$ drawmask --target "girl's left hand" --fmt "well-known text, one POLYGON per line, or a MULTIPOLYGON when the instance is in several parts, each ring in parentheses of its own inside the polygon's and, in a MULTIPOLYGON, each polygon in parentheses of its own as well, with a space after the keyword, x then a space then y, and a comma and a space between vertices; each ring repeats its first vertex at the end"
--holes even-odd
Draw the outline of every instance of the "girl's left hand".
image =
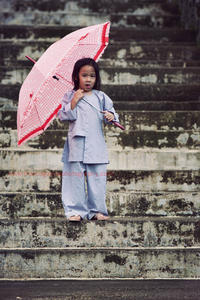
POLYGON ((110 112, 106 111, 102 111, 102 112, 104 115, 104 116, 107 120, 108 121, 110 122, 113 121, 114 117, 114 114, 110 112))

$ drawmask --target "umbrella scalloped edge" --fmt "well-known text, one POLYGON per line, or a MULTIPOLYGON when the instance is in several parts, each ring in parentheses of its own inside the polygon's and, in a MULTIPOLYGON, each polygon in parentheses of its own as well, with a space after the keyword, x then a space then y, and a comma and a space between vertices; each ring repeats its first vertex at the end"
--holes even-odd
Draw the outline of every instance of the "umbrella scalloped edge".
POLYGON ((109 22, 105 23, 105 24, 102 31, 102 44, 100 48, 94 58, 95 61, 98 61, 103 54, 107 46, 109 41, 109 37, 108 36, 109 36, 110 22, 109 22), (107 31, 107 37, 106 34, 106 30, 107 31))
POLYGON ((33 137, 33 135, 40 131, 44 131, 46 129, 53 118, 58 112, 61 108, 61 104, 59 104, 59 105, 55 110, 44 123, 44 124, 33 130, 26 135, 21 139, 18 141, 18 145, 22 145, 29 137, 33 137))

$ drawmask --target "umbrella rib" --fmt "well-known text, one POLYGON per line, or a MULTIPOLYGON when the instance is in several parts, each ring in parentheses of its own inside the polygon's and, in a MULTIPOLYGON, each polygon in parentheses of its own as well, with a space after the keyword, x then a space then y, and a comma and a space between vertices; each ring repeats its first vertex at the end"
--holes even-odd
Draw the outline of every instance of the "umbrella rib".
MULTIPOLYGON (((40 117, 38 111, 36 104, 35 105, 36 112, 38 116, 38 120, 39 119, 41 125, 43 125, 40 117)), ((44 131, 44 129, 42 127, 41 129, 44 131)))

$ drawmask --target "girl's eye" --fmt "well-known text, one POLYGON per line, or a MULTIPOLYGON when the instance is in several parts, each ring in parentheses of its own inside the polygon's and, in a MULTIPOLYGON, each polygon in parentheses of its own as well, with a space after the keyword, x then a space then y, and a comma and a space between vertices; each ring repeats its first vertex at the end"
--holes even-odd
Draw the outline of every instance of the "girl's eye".
POLYGON ((96 77, 96 74, 90 74, 92 75, 85 74, 81 74, 82 77, 88 77, 88 76, 92 77, 96 77))

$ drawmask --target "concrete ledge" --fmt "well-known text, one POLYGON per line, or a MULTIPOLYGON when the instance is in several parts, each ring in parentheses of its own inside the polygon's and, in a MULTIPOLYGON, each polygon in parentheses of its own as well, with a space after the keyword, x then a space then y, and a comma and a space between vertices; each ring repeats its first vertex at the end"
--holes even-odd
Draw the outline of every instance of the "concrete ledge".
MULTIPOLYGON (((113 41, 124 41, 124 37, 126 37, 126 42, 131 41, 137 40, 137 42, 145 41, 146 42, 158 41, 162 43, 171 42, 181 43, 182 42, 195 42, 195 30, 186 30, 178 27, 172 28, 167 28, 162 29, 158 28, 156 30, 151 28, 140 29, 126 28, 121 28, 117 26, 112 28, 110 35, 110 39, 113 41)), ((24 25, 0 25, 0 32, 2 39, 9 39, 11 38, 16 39, 20 38, 27 39, 61 38, 70 33, 81 28, 77 26, 67 26, 53 25, 55 26, 47 25, 40 25, 36 26, 24 25)))
MULTIPOLYGON (((199 61, 199 50, 195 43, 188 44, 183 42, 181 44, 173 43, 169 43, 149 42, 148 44, 134 41, 130 42, 119 42, 115 41, 114 43, 110 42, 99 62, 100 67, 109 66, 112 62, 112 66, 121 66, 125 67, 134 65, 140 67, 143 60, 150 65, 154 65, 158 64, 158 67, 165 65, 169 67, 173 63, 183 62, 187 67, 188 62, 194 62, 198 67, 199 61)), ((56 39, 53 41, 47 38, 43 40, 31 40, 21 39, 15 40, 9 39, 0 41, 0 49, 1 53, 0 62, 5 63, 6 59, 6 66, 32 67, 30 63, 24 56, 28 55, 37 61, 44 52, 56 39)))
MULTIPOLYGON (((200 129, 196 130, 175 131, 175 130, 169 131, 165 130, 134 130, 127 124, 125 127, 126 131, 122 131, 114 126, 106 126, 104 130, 104 134, 107 146, 109 150, 109 148, 123 151, 125 147, 131 147, 132 149, 151 148, 162 149, 164 150, 170 148, 177 148, 181 150, 181 148, 193 149, 195 150, 200 149, 200 129)), ((64 145, 67 135, 67 125, 65 129, 58 130, 51 129, 47 130, 40 135, 26 142, 25 148, 29 149, 63 149, 64 145)), ((9 148, 16 147, 17 143, 17 130, 0 130, 0 148, 9 148)))
MULTIPOLYGON (((135 171, 131 170, 120 170, 108 169, 107 176, 107 191, 112 193, 119 192, 129 193, 132 192, 156 192, 171 191, 175 192, 179 191, 186 192, 198 192, 200 189, 200 179, 198 170, 166 170, 168 171, 160 170, 139 170, 135 171)), ((18 170, 12 169, 14 170, 1 170, 0 185, 1 192, 14 192, 18 191, 25 192, 61 192, 61 180, 62 174, 61 170, 48 170, 50 169, 38 170, 24 169, 18 170)), ((67 177, 72 175, 65 173, 67 177)))
MULTIPOLYGON (((193 149, 195 150, 200 149, 200 130, 176 131, 137 130, 133 130, 126 126, 127 130, 122 132, 114 126, 112 125, 105 128, 104 132, 105 138, 108 148, 114 148, 123 151, 126 146, 130 147, 134 149, 140 148, 139 149, 148 147, 161 149, 174 148, 182 148, 193 149)), ((65 141, 67 136, 67 128, 60 130, 47 130, 42 134, 26 142, 26 149, 63 149, 65 141)), ((17 130, 0 130, 0 148, 16 147, 17 143, 17 130)))
MULTIPOLYGON (((200 131, 200 111, 128 111, 124 110, 119 112, 120 123, 125 126, 127 131, 150 131, 184 133, 182 132, 189 131, 196 132, 200 131)), ((6 130, 17 130, 16 118, 17 120, 17 111, 6 109, 8 110, 0 110, 0 128, 6 132, 6 130)), ((46 131, 53 130, 65 130, 66 134, 68 129, 68 122, 62 122, 56 117, 46 131)), ((114 127, 109 125, 105 127, 105 132, 115 133, 117 129, 118 134, 123 132, 114 127)))
MULTIPOLYGON (((183 216, 185 217, 200 216, 200 192, 160 192, 162 191, 151 193, 153 192, 127 192, 123 191, 119 192, 109 192, 108 190, 106 199, 109 215, 114 216, 129 216, 133 217, 142 216, 146 217, 157 216, 183 216)), ((11 193, 7 192, 0 192, 0 218, 13 219, 24 217, 47 217, 51 218, 56 217, 60 217, 65 218, 64 211, 62 205, 60 193, 47 193, 15 192, 11 193)))
MULTIPOLYGON (((126 147, 122 150, 108 149, 110 163, 107 168, 110 170, 147 170, 151 171, 162 170, 199 170, 200 160, 200 150, 176 149, 148 149, 139 149, 133 150, 132 147, 126 147)), ((13 170, 17 171, 22 170, 29 170, 33 171, 38 170, 62 170, 62 164, 61 160, 62 154, 62 150, 54 149, 41 150, 35 149, 27 149, 23 147, 13 148, 5 148, 0 150, 1 162, 1 170, 13 170)))
MULTIPOLYGON (((89 26, 102 23, 110 20, 112 25, 116 26, 125 27, 145 27, 147 26, 153 28, 175 27, 180 24, 180 15, 164 15, 158 8, 153 15, 146 14, 140 15, 142 14, 137 15, 137 11, 130 13, 124 12, 124 14, 108 12, 99 14, 90 11, 79 8, 77 11, 73 10, 63 11, 32 11, 31 15, 29 11, 22 11, 2 10, 0 14, 1 24, 11 25, 14 24, 19 24, 19 19, 21 25, 26 25, 43 24, 50 25, 73 26, 89 26)), ((142 11, 142 9, 138 9, 138 13, 142 11)), ((144 12, 148 10, 143 9, 144 12)))
POLYGON ((35 11, 33 10, 44 12, 53 12, 55 13, 61 11, 70 11, 74 10, 76 11, 83 10, 83 12, 88 11, 88 9, 92 11, 100 12, 105 11, 111 11, 111 12, 115 11, 119 12, 120 11, 126 12, 130 10, 132 11, 138 8, 142 10, 148 7, 148 13, 153 12, 151 11, 157 10, 161 13, 168 14, 166 13, 173 14, 178 12, 178 8, 177 3, 170 3, 172 2, 165 3, 161 0, 142 0, 133 2, 129 0, 125 3, 121 0, 118 0, 114 2, 112 7, 110 7, 110 3, 106 3, 101 0, 97 3, 94 3, 94 1, 89 0, 78 0, 70 1, 66 3, 65 1, 61 1, 57 3, 52 0, 48 0, 44 2, 34 4, 36 3, 33 1, 29 1, 26 6, 23 2, 19 2, 15 0, 10 0, 8 3, 6 0, 2 0, 1 7, 3 9, 9 10, 14 7, 17 11, 24 11, 28 10, 35 11))
POLYGON ((200 217, 147 217, 122 218, 116 217, 105 222, 99 221, 83 221, 79 223, 73 223, 66 220, 66 218, 37 218, 21 218, 13 220, 0 219, 0 225, 1 229, 0 236, 0 247, 5 249, 14 248, 46 248, 53 247, 57 248, 68 247, 91 247, 92 249, 95 247, 145 247, 153 247, 156 249, 162 247, 196 247, 200 246, 200 217))
MULTIPOLYGON (((126 85, 102 85, 102 91, 109 95, 112 100, 114 101, 115 105, 119 102, 123 103, 120 108, 120 110, 131 110, 126 108, 126 103, 130 102, 132 105, 132 110, 152 110, 156 111, 163 110, 170 110, 168 111, 176 110, 181 111, 183 110, 200 110, 200 103, 199 99, 200 87, 199 85, 194 83, 195 84, 180 84, 182 85, 171 84, 147 85, 149 84, 126 85), (139 102, 143 102, 140 107, 139 102)), ((18 102, 19 91, 21 86, 20 84, 12 84, 6 85, 0 84, 0 97, 10 100, 17 104, 18 102)))
MULTIPOLYGON (((155 85, 162 84, 189 84, 193 85, 193 83, 198 84, 200 83, 199 66, 189 67, 173 67, 175 68, 167 67, 142 67, 138 68, 122 66, 111 66, 105 65, 100 71, 101 80, 103 85, 109 84, 114 86, 118 85, 122 85, 149 84, 155 85)), ((17 83, 22 84, 25 79, 28 75, 30 71, 30 67, 24 66, 18 66, 20 67, 15 66, 7 66, 1 68, 1 73, 0 80, 1 84, 13 84, 17 83)))
POLYGON ((118 248, 97 248, 93 249, 89 248, 62 248, 58 249, 52 248, 44 248, 40 249, 36 248, 12 249, 0 249, 0 268, 1 278, 44 278, 61 278, 65 277, 76 278, 100 278, 104 277, 139 278, 137 277, 150 278, 200 278, 200 262, 199 258, 200 252, 200 248, 183 248, 179 247, 175 248, 166 248, 157 249, 149 248, 126 248, 122 249, 118 248))

